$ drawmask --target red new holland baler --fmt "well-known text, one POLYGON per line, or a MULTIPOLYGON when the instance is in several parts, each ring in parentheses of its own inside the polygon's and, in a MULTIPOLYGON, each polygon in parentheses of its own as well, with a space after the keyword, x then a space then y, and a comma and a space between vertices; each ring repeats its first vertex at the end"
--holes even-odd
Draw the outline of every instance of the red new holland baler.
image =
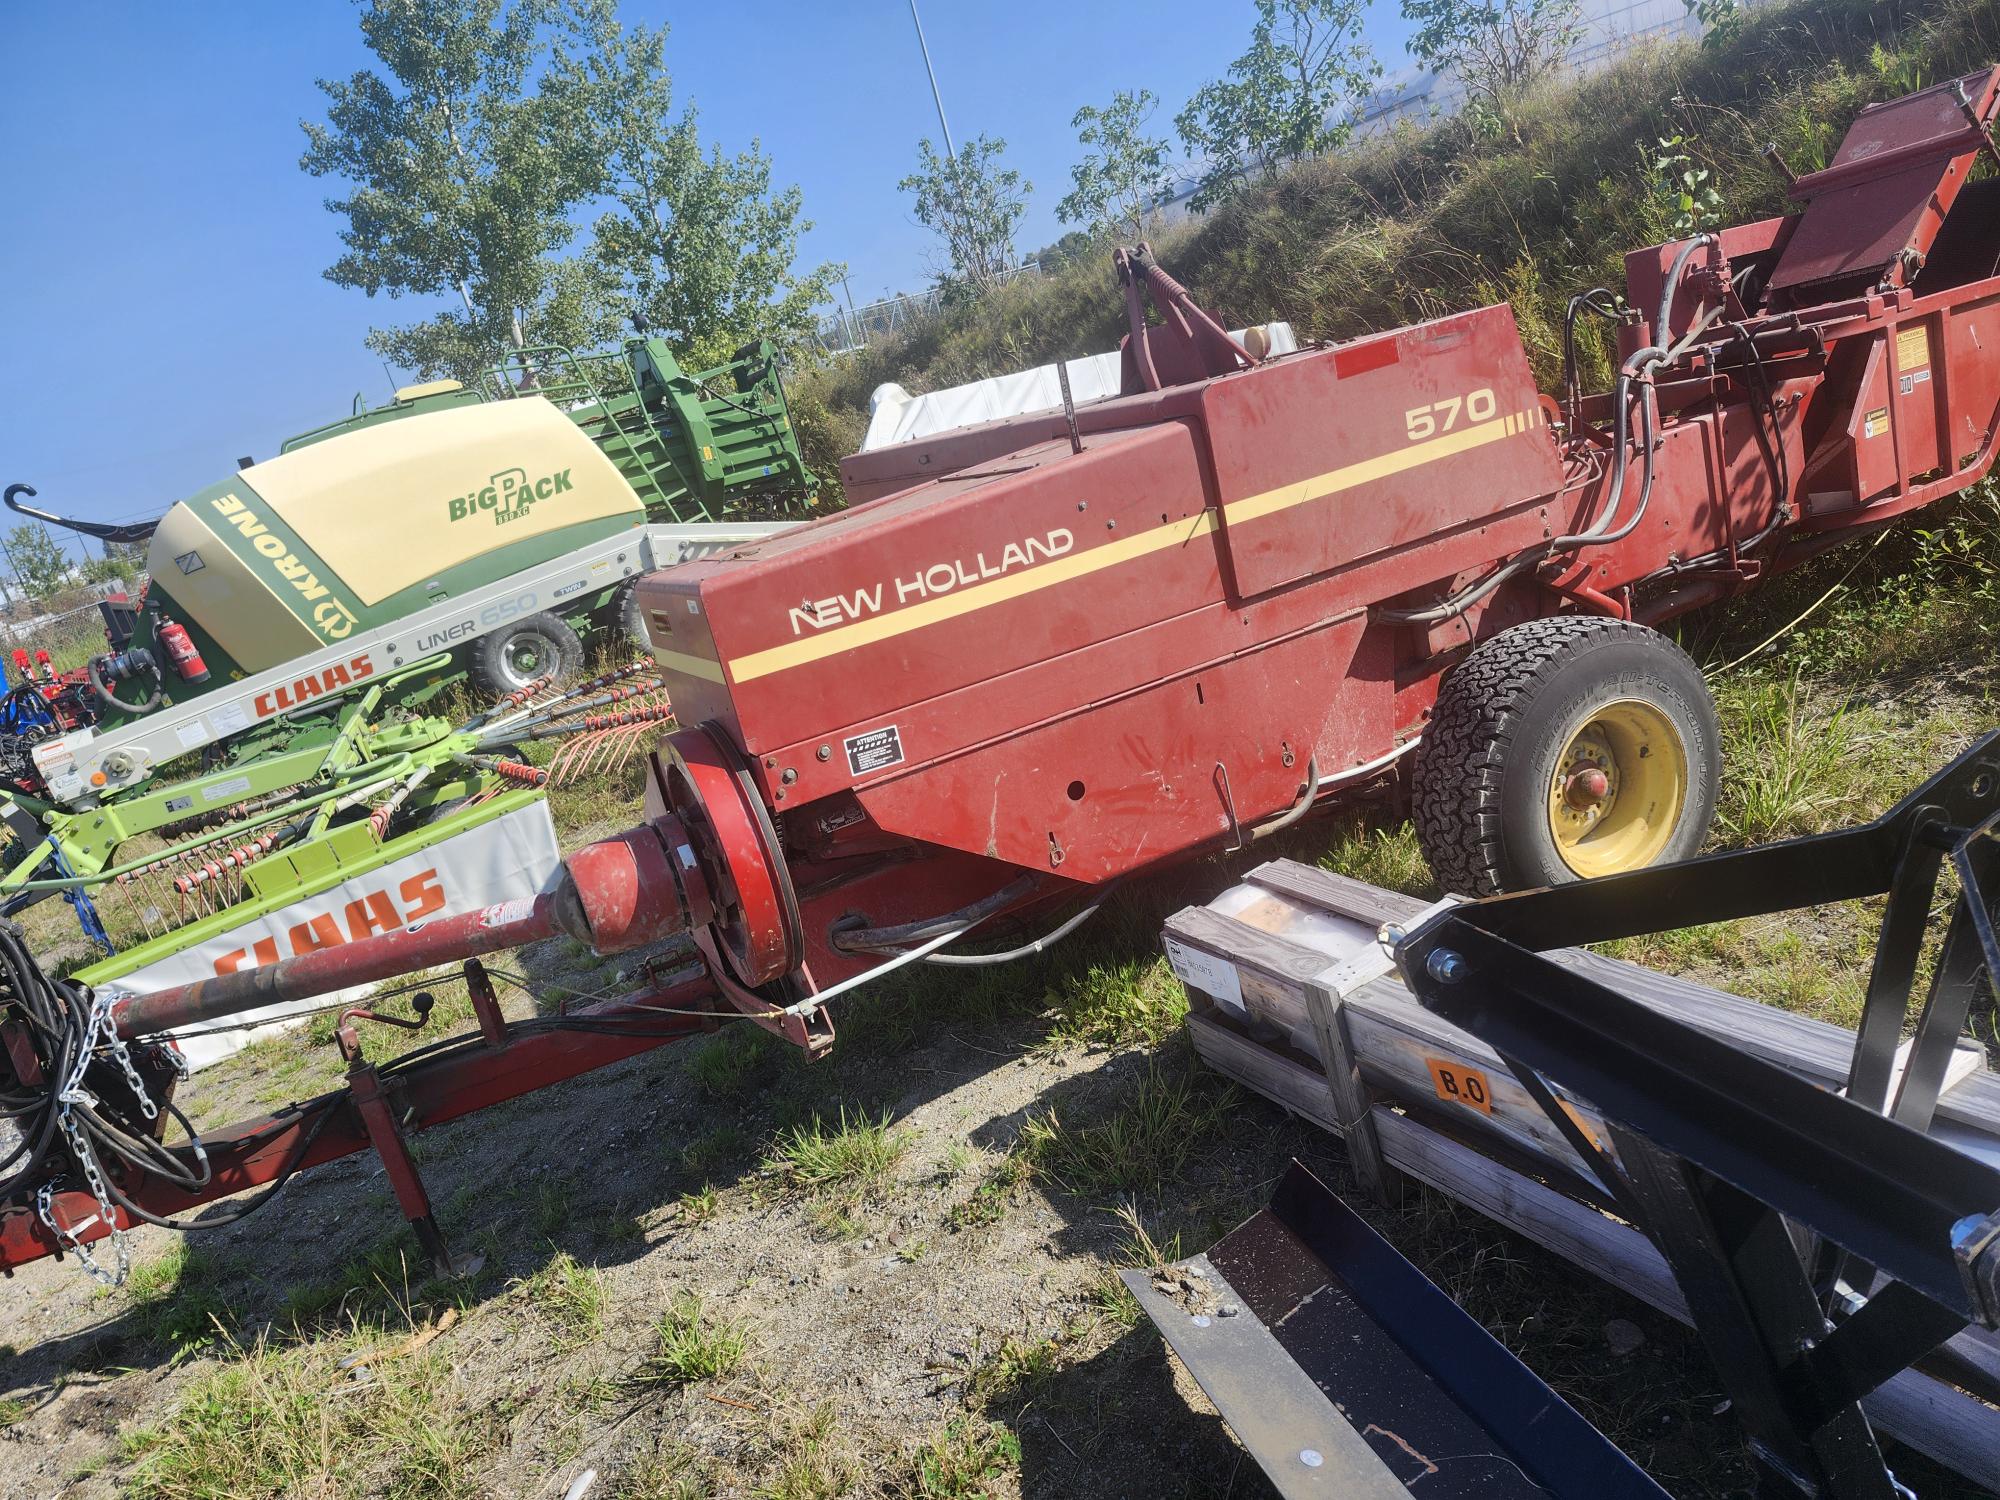
MULTIPOLYGON (((93 1239, 137 1209, 164 1215, 371 1144, 388 1158, 405 1210, 442 1255, 402 1134, 744 1013, 815 1052, 832 1040, 826 1000, 887 967, 916 960, 986 962, 1039 948, 1050 934, 995 955, 941 951, 963 938, 1101 897, 1108 884, 1178 859, 1239 847, 1410 761, 1417 826, 1443 883, 1470 895, 1633 869, 1693 852, 1711 817, 1720 762, 1715 717, 1697 670, 1654 626, 1962 489, 1990 471, 2000 408, 2000 178, 1969 182, 1995 111, 1998 68, 1862 111, 1829 166, 1791 183, 1800 211, 1632 253, 1624 298, 1586 291, 1570 314, 1613 324, 1619 368, 1609 392, 1538 391, 1510 309, 1500 305, 1275 359, 1225 333, 1141 248, 1119 256, 1131 314, 1120 396, 945 434, 848 459, 846 512, 643 580, 638 597, 681 724, 657 744, 642 824, 574 854, 553 893, 119 1003, 103 1026, 128 1040, 568 932, 609 953, 691 933, 703 970, 617 1001, 510 1026, 472 972, 482 1032, 377 1071, 354 1048, 349 1089, 208 1140, 204 1158, 161 1147, 181 1168, 113 1161, 103 1205, 58 1150, 0 1218, 0 1265, 93 1239)), ((30 1094, 55 1068, 18 1031, 0 1064, 30 1094)))

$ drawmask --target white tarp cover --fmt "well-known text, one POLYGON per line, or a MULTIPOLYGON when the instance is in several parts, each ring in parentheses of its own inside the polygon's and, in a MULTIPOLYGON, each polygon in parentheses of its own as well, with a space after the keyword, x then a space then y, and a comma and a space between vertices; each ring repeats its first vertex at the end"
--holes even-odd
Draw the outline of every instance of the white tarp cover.
MULTIPOLYGON (((96 986, 99 993, 122 997, 185 984, 312 947, 346 941, 413 922, 474 911, 500 902, 532 897, 553 885, 561 865, 557 841, 547 804, 539 800, 242 925, 178 953, 96 986)), ((358 1000, 374 987, 370 985, 297 1003, 267 1007, 230 1019, 264 1022, 250 1029, 208 1031, 207 1025, 191 1027, 179 1042, 190 1069, 200 1069, 294 1023, 300 1015, 339 1001, 358 1000)))
MULTIPOLYGON (((1062 403, 1057 363, 912 397, 896 383, 883 383, 871 396, 869 425, 860 451, 867 452, 958 428, 1030 413, 1059 409, 1062 403)), ((1121 381, 1121 354, 1113 352, 1066 361, 1073 401, 1079 405, 1119 394, 1121 381)), ((1293 353, 1299 346, 1289 322, 1263 324, 1273 355, 1293 353)), ((1241 342, 1247 330, 1238 330, 1232 335, 1241 342)))

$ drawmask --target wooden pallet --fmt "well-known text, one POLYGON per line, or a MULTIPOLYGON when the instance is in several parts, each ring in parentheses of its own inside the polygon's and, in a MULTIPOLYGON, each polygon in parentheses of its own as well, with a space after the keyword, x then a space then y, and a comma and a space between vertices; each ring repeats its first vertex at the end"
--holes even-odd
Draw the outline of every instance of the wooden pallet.
MULTIPOLYGON (((1423 902, 1282 859, 1262 866, 1207 906, 1187 908, 1167 920, 1164 937, 1170 961, 1190 991, 1190 1032, 1200 1057, 1229 1078, 1342 1137, 1358 1177, 1381 1197, 1393 1200, 1407 1177, 1434 1187, 1685 1323, 1689 1316, 1665 1261, 1644 1234, 1607 1211, 1601 1193, 1573 1149, 1485 1044, 1423 1010, 1393 973, 1356 981, 1357 965, 1373 957, 1378 927, 1412 918, 1423 902)), ((1876 1426, 1990 1489, 2000 1490, 2000 1339, 1983 1329, 1963 1331, 1923 1370, 1902 1371, 1866 1400, 1876 1426)), ((1850 1031, 1599 955, 1570 950, 1552 957, 1602 979, 1618 991, 1832 1089, 1843 1086, 1854 1041, 1850 1031)), ((1931 1132, 1964 1150, 2000 1163, 2000 1076, 1987 1071, 1982 1047, 1962 1039, 1931 1132)), ((1600 1147, 1609 1142, 1602 1118, 1589 1101, 1558 1093, 1576 1124, 1600 1147)))

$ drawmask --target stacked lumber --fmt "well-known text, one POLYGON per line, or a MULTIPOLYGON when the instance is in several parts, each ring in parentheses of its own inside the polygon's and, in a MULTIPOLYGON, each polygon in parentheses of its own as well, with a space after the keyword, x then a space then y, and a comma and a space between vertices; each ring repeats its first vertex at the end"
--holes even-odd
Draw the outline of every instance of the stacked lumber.
MULTIPOLYGON (((1565 1138, 1484 1043, 1426 1011, 1381 960, 1377 934, 1384 924, 1407 923, 1424 908, 1418 900, 1282 859, 1259 867, 1207 906, 1186 908, 1168 919, 1163 936, 1169 959, 1190 993, 1189 1029, 1198 1054, 1217 1072, 1341 1137, 1360 1182, 1386 1202, 1398 1197, 1407 1178, 1427 1184, 1684 1323, 1689 1315, 1663 1258, 1643 1233, 1611 1213, 1604 1191, 1565 1138)), ((1864 1403, 1877 1427, 1990 1489, 2000 1490, 2000 1338, 1970 1328, 1923 1365, 1895 1376, 1864 1403)), ((1831 1089, 1843 1087, 1854 1040, 1845 1029, 1589 952, 1569 950, 1551 956, 1648 1005, 1831 1089)), ((2000 1084, 1977 1042, 1961 1038, 1931 1133, 1966 1151, 2000 1163, 2000 1084)), ((1602 1117, 1587 1100, 1556 1091, 1575 1124, 1600 1148, 1610 1141, 1602 1117)))

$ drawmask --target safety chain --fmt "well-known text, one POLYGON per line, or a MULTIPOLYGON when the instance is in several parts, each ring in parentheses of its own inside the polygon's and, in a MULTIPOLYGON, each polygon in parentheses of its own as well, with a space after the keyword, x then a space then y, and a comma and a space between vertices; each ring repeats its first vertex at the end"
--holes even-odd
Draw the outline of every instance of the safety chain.
POLYGON ((96 1154, 75 1117, 75 1104, 92 1097, 84 1087, 84 1076, 99 1045, 103 1045, 120 1067, 144 1116, 151 1121, 158 1113, 112 1020, 113 996, 90 991, 91 1007, 82 1042, 69 1074, 57 1096, 59 1125, 98 1205, 98 1214, 66 1230, 54 1216, 52 1184, 44 1183, 37 1195, 37 1211, 42 1221, 59 1242, 75 1252, 79 1265, 94 1279, 112 1289, 124 1284, 130 1269, 129 1239, 119 1225, 96 1154), (106 1227, 116 1252, 116 1274, 104 1270, 81 1240, 81 1233, 101 1221, 106 1227))
POLYGON ((63 1246, 74 1253, 81 1268, 102 1285, 114 1289, 124 1284, 130 1269, 129 1237, 119 1228, 93 1156, 72 1126, 65 1122, 65 1128, 99 1205, 99 1211, 68 1230, 58 1223, 53 1212, 53 1185, 45 1182, 37 1193, 37 1211, 42 1222, 63 1246), (101 1220, 106 1225, 116 1253, 116 1273, 105 1271, 79 1236, 101 1220))

